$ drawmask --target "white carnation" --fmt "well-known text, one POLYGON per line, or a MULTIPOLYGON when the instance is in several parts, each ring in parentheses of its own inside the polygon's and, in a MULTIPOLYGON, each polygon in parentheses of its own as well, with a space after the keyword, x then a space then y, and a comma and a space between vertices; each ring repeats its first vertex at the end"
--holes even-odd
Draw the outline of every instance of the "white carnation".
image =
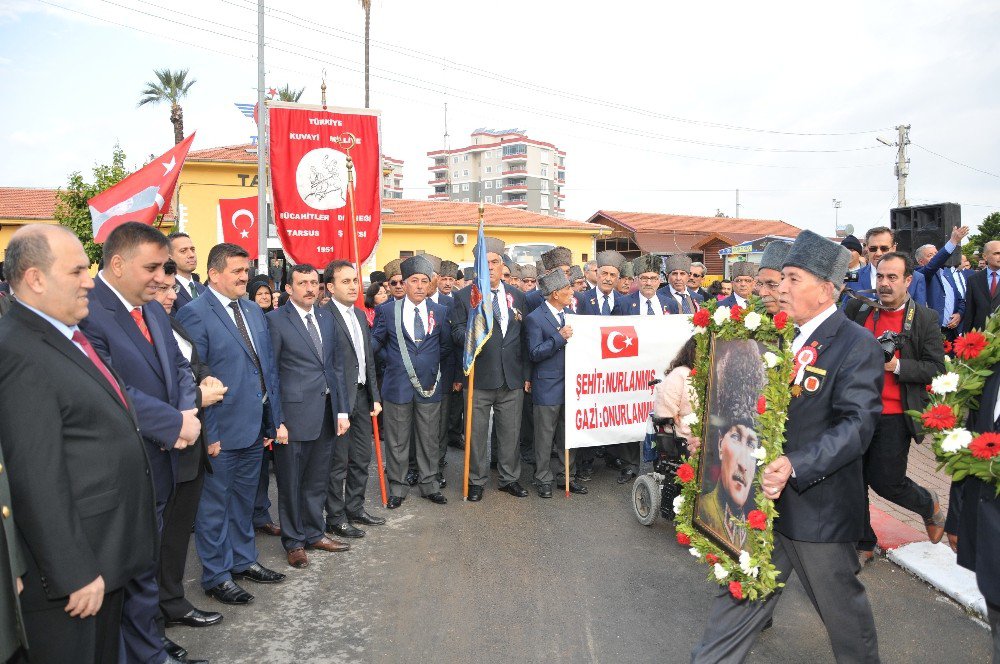
POLYGON ((751 565, 751 558, 749 553, 745 550, 740 552, 739 563, 741 570, 745 574, 750 576, 756 578, 759 573, 759 567, 751 565))
POLYGON ((752 450, 751 454, 757 461, 757 466, 761 466, 765 461, 767 455, 767 451, 762 446, 752 450))
POLYGON ((675 513, 680 511, 685 501, 684 496, 678 494, 673 500, 673 508, 675 513))
POLYGON ((948 453, 954 453, 969 446, 973 439, 973 435, 966 429, 959 428, 950 430, 944 432, 944 437, 941 444, 942 451, 948 453))
POLYGON ((728 576, 728 572, 720 563, 715 563, 713 570, 715 576, 718 580, 722 580, 728 576))
POLYGON ((693 557, 697 558, 701 558, 701 553, 694 547, 689 548, 689 552, 693 557))
POLYGON ((779 363, 779 359, 776 354, 770 351, 768 351, 763 354, 763 358, 767 368, 773 368, 779 363))
POLYGON ((713 315, 714 320, 717 325, 722 326, 725 322, 725 321, 730 319, 730 308, 726 306, 719 306, 716 310, 713 315))
POLYGON ((698 326, 695 326, 693 330, 693 334, 703 334, 707 332, 707 328, 698 326))
POLYGON ((696 413, 693 412, 685 415, 681 418, 681 423, 688 427, 691 427, 698 423, 699 419, 696 413))
POLYGON ((959 375, 953 372, 949 372, 938 376, 933 379, 931 385, 932 391, 936 394, 941 395, 957 391, 959 380, 959 375))
POLYGON ((758 329, 762 321, 762 317, 756 311, 752 311, 744 316, 744 325, 748 330, 753 331, 758 329))

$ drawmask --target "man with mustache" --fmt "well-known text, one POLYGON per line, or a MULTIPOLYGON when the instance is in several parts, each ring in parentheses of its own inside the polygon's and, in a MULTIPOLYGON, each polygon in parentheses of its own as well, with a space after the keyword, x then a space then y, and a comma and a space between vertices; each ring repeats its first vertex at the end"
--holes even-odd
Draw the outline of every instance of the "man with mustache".
POLYGON ((768 245, 764 250, 758 269, 755 284, 755 290, 766 313, 773 317, 779 310, 777 298, 777 292, 780 285, 782 264, 791 246, 788 242, 776 241, 768 245))

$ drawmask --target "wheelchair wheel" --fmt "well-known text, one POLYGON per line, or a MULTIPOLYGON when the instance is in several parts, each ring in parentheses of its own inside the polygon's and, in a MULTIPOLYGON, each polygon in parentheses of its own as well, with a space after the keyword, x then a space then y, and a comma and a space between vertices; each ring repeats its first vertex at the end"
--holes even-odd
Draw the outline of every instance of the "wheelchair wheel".
POLYGON ((637 476, 633 484, 632 499, 633 512, 640 524, 648 526, 653 523, 659 510, 660 496, 661 491, 659 485, 651 475, 646 474, 637 476))

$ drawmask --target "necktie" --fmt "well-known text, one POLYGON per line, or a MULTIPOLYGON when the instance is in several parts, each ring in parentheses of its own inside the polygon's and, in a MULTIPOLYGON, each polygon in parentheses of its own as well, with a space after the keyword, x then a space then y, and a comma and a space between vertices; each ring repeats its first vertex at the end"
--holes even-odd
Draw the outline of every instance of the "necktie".
POLYGON ((995 271, 991 273, 991 279, 990 292, 991 298, 996 296, 997 288, 997 274, 995 271))
POLYGON ((559 314, 559 318, 560 328, 565 326, 566 322, 565 321, 565 316, 564 312, 560 311, 559 314))
POLYGON ((119 385, 106 366, 100 359, 96 352, 85 336, 80 330, 73 331, 72 340, 83 348, 86 355, 104 377, 112 386, 123 403, 127 405, 126 401, 119 385))
POLYGON ((364 383, 366 375, 365 353, 362 343, 358 321, 353 309, 349 309, 346 313, 346 322, 351 340, 358 361, 359 377, 358 383, 364 383))
POLYGON ((237 302, 233 301, 228 305, 233 311, 236 324, 246 346, 250 353, 253 361, 258 373, 261 390, 261 395, 266 394, 266 390, 261 363, 252 343, 250 335, 237 302))
POLYGON ((146 341, 153 345, 153 343, 150 332, 142 314, 141 308, 135 308, 131 310, 130 314, 146 341))
POLYGON ((649 299, 646 300, 647 308, 646 315, 654 315, 655 317, 655 312, 652 306, 652 301, 649 299))
POLYGON ((313 319, 312 313, 310 313, 305 315, 306 323, 306 327, 310 337, 319 356, 321 359, 323 356, 323 350, 322 343, 318 329, 313 319))
POLYGON ((419 308, 415 307, 414 310, 414 341, 419 344, 425 339, 425 329, 419 308))
POLYGON ((601 309, 601 315, 610 315, 611 313, 609 301, 609 296, 604 294, 603 299, 603 303, 601 309))
POLYGON ((682 313, 687 314, 694 314, 694 307, 693 302, 690 296, 685 292, 682 296, 683 305, 683 309, 682 313))
POLYGON ((502 324, 502 311, 500 306, 498 290, 491 290, 493 296, 492 300, 492 310, 494 318, 497 324, 502 324))
POLYGON ((196 299, 198 297, 198 293, 194 282, 193 280, 189 282, 189 289, 192 299, 196 299))

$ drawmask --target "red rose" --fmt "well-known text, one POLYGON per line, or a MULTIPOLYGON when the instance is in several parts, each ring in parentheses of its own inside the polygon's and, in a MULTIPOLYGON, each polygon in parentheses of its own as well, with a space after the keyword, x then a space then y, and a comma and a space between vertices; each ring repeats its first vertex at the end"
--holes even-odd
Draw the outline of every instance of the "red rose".
POLYGON ((694 471, 692 465, 685 463, 678 467, 676 473, 677 477, 684 483, 688 483, 694 479, 694 471))
POLYGON ((933 390, 932 385, 929 384, 925 386, 926 391, 930 394, 933 390))
POLYGON ((757 401, 757 413, 763 415, 766 410, 766 400, 765 396, 761 395, 757 401))
POLYGON ((687 534, 680 532, 676 533, 676 537, 678 544, 685 546, 689 546, 691 543, 691 539, 687 534))
POLYGON ((701 308, 693 315, 692 322, 695 325, 701 327, 708 327, 711 317, 709 312, 706 308, 701 308))
POLYGON ((976 437, 969 445, 969 450, 975 458, 982 459, 991 459, 1000 454, 1000 433, 983 433, 976 437))
POLYGON ((728 586, 730 594, 737 600, 743 599, 742 584, 736 581, 731 581, 728 586))
POLYGON ((972 359, 978 357, 987 344, 987 340, 984 335, 976 331, 972 331, 964 335, 957 337, 953 344, 954 354, 963 359, 972 359))
POLYGON ((943 341, 943 348, 945 353, 951 353, 953 349, 953 344, 949 340, 945 339, 943 341))
POLYGON ((774 316, 773 320, 776 330, 783 330, 787 324, 788 316, 787 312, 784 311, 780 311, 774 316))
POLYGON ((750 528, 758 530, 765 530, 767 523, 767 516, 760 510, 753 510, 747 514, 747 522, 750 528))
POLYGON ((942 430, 950 428, 954 426, 956 422, 956 417, 951 407, 944 404, 940 404, 921 414, 921 419, 925 428, 942 430))
POLYGON ((730 316, 731 320, 739 322, 743 313, 743 309, 742 309, 737 305, 732 305, 730 312, 730 316))
POLYGON ((711 565, 718 563, 719 559, 716 555, 709 553, 705 555, 705 559, 708 564, 711 565))

